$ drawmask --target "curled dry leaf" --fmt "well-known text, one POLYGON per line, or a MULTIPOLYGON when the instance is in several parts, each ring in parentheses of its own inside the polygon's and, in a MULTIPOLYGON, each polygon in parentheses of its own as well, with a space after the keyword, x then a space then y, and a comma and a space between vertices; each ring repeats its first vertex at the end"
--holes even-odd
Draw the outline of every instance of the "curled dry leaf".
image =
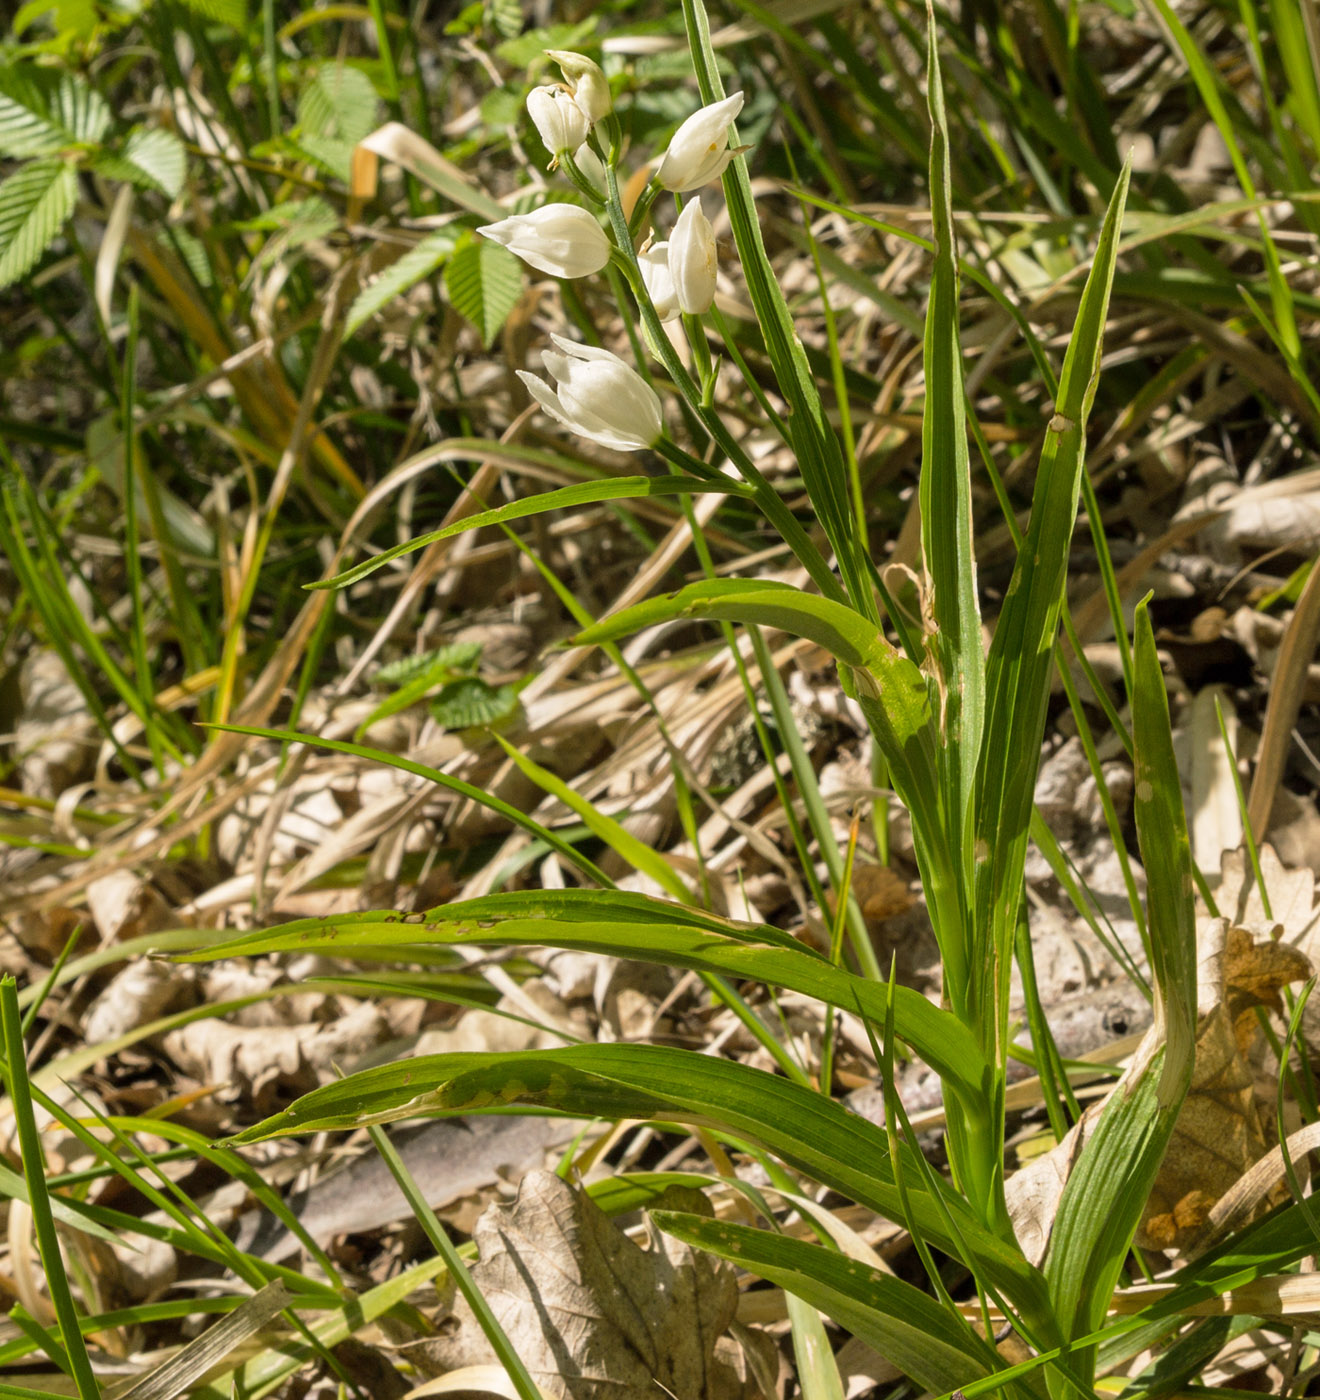
POLYGON ((231 1094, 251 1097, 264 1112, 276 1090, 293 1095, 308 1092, 329 1075, 336 1064, 348 1070, 354 1060, 386 1038, 389 1029, 378 1008, 362 1001, 341 1017, 325 1025, 250 1028, 213 1020, 199 1020, 169 1032, 162 1039, 163 1048, 185 1073, 202 1082, 228 1086, 231 1094))
MULTIPOLYGON (((526 1177, 515 1203, 488 1209, 473 1233, 480 1255, 472 1276, 537 1384, 547 1396, 591 1400, 655 1400, 657 1388, 686 1400, 734 1400, 743 1389, 734 1371, 717 1357, 717 1346, 735 1316, 738 1295, 733 1268, 665 1236, 645 1250, 619 1231, 589 1197, 550 1172, 536 1172, 526 1177)), ((492 1353, 475 1316, 463 1309, 453 1334, 425 1343, 425 1362, 439 1371, 489 1362, 492 1353)), ((711 1214, 700 1192, 679 1188, 662 1199, 666 1207, 711 1214)))

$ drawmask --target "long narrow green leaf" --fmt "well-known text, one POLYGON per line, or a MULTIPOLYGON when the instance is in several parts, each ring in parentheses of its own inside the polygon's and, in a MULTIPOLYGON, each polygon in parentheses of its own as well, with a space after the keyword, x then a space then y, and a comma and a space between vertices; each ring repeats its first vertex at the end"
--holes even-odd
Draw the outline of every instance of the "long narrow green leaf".
POLYGON ((910 1284, 830 1249, 764 1230, 659 1209, 650 1218, 667 1234, 737 1264, 812 1304, 906 1372, 924 1390, 945 1393, 1000 1370, 998 1355, 990 1344, 978 1338, 963 1321, 928 1294, 910 1284))
MULTIPOLYGON (((930 592, 929 605, 937 629, 930 643, 937 666, 935 679, 941 735, 940 766, 951 826, 944 835, 955 853, 954 862, 964 876, 958 887, 971 889, 972 799, 984 717, 985 665, 972 538, 971 490, 962 357, 959 335, 959 288, 953 220, 948 131, 933 9, 928 11, 928 101, 931 120, 930 185, 935 252, 924 337, 925 400, 922 429, 922 465, 919 485, 924 563, 930 592)), ((944 993, 955 1006, 964 1001, 965 989, 947 984, 944 993)), ((968 937, 968 929, 944 929, 944 939, 968 937)))
POLYGON ((340 589, 357 581, 396 559, 462 533, 560 509, 568 509, 605 501, 672 495, 716 493, 749 497, 752 489, 732 478, 709 482, 676 476, 672 477, 626 477, 579 483, 474 514, 452 524, 392 547, 331 578, 306 585, 310 589, 340 589))
POLYGON ((1038 471, 1029 528, 1018 558, 989 654, 987 712, 978 777, 975 860, 975 918, 986 977, 977 1020, 987 1058, 1002 1065, 1007 1052, 1006 1013, 1012 937, 1020 899, 1026 843, 1052 669, 1052 659, 1083 466, 1086 421, 1097 387, 1103 334, 1129 177, 1126 166, 1111 201, 1065 358, 1054 415, 1049 426, 1038 471))
MULTIPOLYGON (((805 486, 834 552, 852 605, 871 618, 879 618, 864 561, 866 543, 856 525, 849 496, 847 467, 838 438, 830 424, 803 346, 765 250, 746 162, 736 158, 724 173, 723 182, 730 222, 747 286, 780 389, 791 409, 786 422, 805 486)), ((725 97, 703 0, 683 0, 683 9, 692 60, 703 102, 709 104, 725 97)))
MULTIPOLYGON (((559 947, 632 958, 784 987, 883 1022, 889 1005, 889 987, 849 973, 772 926, 743 924, 649 896, 616 890, 513 891, 443 906, 413 917, 389 911, 294 921, 269 930, 246 934, 221 946, 179 955, 183 962, 290 951, 321 952, 342 957, 366 947, 393 946, 401 959, 417 945, 559 947)), ((960 1095, 974 1098, 982 1093, 986 1068, 969 1033, 954 1017, 911 988, 896 986, 893 992, 896 1033, 941 1074, 960 1095)))
MULTIPOLYGON (((1044 1265, 1064 1339, 1086 1337, 1100 1325, 1190 1082, 1195 1052, 1196 991, 1194 893, 1189 840, 1169 722, 1165 684, 1145 603, 1135 617, 1133 733, 1136 748, 1134 812, 1142 855, 1147 870, 1156 1018, 1140 1055, 1111 1094, 1065 1185, 1044 1265)), ((1094 1367, 1094 1350, 1088 1349, 1074 1358, 1080 1368, 1094 1367)))
MULTIPOLYGON (((632 1044, 582 1046, 550 1051, 427 1056, 370 1069, 314 1090, 285 1111, 239 1134, 236 1144, 289 1134, 352 1128, 402 1118, 493 1111, 524 1104, 576 1117, 661 1119, 709 1126, 763 1146, 799 1170, 892 1218, 899 1208, 883 1131, 817 1092, 748 1066, 668 1047, 632 1044)), ((959 1226, 959 1239, 950 1238, 942 1211, 925 1191, 908 1190, 908 1206, 927 1239, 951 1255, 970 1250, 969 1265, 984 1272, 1010 1299, 1034 1316, 1045 1316, 1044 1280, 1015 1246, 981 1227, 966 1202, 951 1192, 941 1204, 959 1226)), ((908 1164, 908 1176, 916 1180, 916 1165, 908 1164)))

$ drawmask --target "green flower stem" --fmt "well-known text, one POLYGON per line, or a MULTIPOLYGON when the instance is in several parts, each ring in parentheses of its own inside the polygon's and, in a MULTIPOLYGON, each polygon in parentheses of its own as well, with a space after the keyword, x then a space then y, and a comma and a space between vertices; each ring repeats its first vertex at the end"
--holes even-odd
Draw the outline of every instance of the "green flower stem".
POLYGON ((629 219, 629 228, 630 236, 635 238, 642 227, 661 189, 653 180, 640 195, 629 219))
POLYGON ((804 528, 735 439, 713 406, 703 403, 701 391, 666 336, 645 288, 620 196, 616 168, 612 164, 606 167, 609 187, 608 207, 618 252, 623 256, 618 260, 627 277, 653 349, 665 367, 676 387, 696 412, 703 425, 742 476, 752 487, 757 505, 786 542, 824 596, 845 603, 845 594, 825 559, 804 528))
POLYGON ((596 188, 576 163, 571 152, 566 150, 557 156, 560 167, 574 186, 597 206, 604 206, 606 199, 596 188))
POLYGON ((684 314, 682 321, 693 356, 701 391, 701 406, 709 410, 713 405, 717 369, 714 365, 701 316, 684 314))

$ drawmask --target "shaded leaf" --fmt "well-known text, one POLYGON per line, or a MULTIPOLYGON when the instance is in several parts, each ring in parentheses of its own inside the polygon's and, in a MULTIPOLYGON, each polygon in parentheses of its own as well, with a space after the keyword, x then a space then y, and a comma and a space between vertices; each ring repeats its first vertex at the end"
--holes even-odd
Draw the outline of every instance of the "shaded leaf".
POLYGON ((441 228, 428 235, 394 262, 358 293, 349 311, 345 333, 351 335, 388 303, 431 274, 447 260, 457 243, 457 235, 453 228, 441 228))
POLYGON ((87 84, 67 73, 57 78, 29 64, 0 68, 0 154, 15 157, 52 155, 74 144, 95 144, 103 135, 110 123, 110 111, 103 98, 87 84))
POLYGON ((299 94, 298 117, 304 143, 310 138, 333 138, 353 145, 370 133, 376 125, 380 101, 372 82, 360 68, 343 62, 321 67, 299 94))
POLYGON ((77 196, 77 177, 74 169, 62 160, 42 160, 26 163, 0 184, 0 287, 6 286, 22 277, 32 269, 59 234, 74 207, 77 196))
POLYGON ((522 265, 516 257, 498 244, 483 239, 470 241, 460 246, 451 258, 445 271, 445 283, 452 306, 478 329, 485 346, 490 346, 522 294, 522 265))
POLYGON ((493 686, 477 677, 465 677, 446 684, 431 702, 430 712, 437 722, 448 729, 464 729, 494 725, 514 714, 518 706, 518 687, 508 683, 493 686))

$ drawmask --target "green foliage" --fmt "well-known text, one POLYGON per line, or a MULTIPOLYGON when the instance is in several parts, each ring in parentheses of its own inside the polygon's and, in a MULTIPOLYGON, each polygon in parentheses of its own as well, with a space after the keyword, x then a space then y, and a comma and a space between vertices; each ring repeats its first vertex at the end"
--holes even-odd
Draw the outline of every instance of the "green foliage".
POLYGON ((0 183, 0 288, 27 275, 58 235, 74 207, 77 196, 77 175, 72 166, 58 159, 31 160, 0 183))
POLYGON ((523 293, 523 270, 519 260, 505 248, 489 240, 468 238, 461 241, 450 258, 445 270, 445 286, 454 309, 477 328, 486 346, 492 343, 523 293))

